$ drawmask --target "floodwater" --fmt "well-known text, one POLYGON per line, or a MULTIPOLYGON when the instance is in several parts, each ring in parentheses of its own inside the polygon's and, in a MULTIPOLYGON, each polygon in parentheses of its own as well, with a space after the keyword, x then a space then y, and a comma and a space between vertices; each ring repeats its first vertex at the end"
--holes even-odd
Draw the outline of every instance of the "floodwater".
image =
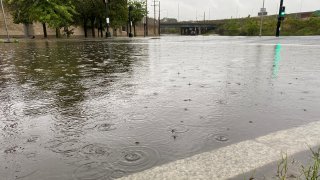
POLYGON ((1 179, 44 180, 69 180, 113 179, 144 170, 165 163, 269 133, 319 120, 320 114, 320 37, 285 37, 277 39, 272 37, 218 37, 213 36, 183 37, 168 36, 157 39, 148 38, 103 40, 83 40, 27 41, 16 44, 0 44, 0 169, 1 179))

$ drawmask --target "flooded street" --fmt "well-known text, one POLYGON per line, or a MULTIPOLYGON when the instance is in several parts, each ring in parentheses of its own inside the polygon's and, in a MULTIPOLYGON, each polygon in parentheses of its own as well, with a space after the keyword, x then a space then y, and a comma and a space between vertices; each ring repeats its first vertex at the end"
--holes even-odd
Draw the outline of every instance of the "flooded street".
POLYGON ((319 120, 320 94, 320 37, 285 37, 278 39, 271 37, 219 37, 212 36, 184 37, 166 36, 159 39, 143 38, 131 39, 117 39, 105 41, 93 40, 28 41, 15 44, 0 44, 0 179, 45 180, 70 180, 113 179, 196 154, 215 149, 280 130, 294 127, 319 120))

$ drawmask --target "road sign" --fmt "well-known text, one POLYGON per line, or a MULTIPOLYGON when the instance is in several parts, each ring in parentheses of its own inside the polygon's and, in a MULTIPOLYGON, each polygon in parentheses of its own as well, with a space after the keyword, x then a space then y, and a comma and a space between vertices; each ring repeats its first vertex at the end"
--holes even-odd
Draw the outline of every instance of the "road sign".
POLYGON ((259 11, 258 16, 265 16, 269 14, 266 12, 260 12, 259 11))
POLYGON ((268 15, 268 13, 266 9, 267 8, 261 8, 259 14, 258 12, 258 16, 264 16, 268 15))

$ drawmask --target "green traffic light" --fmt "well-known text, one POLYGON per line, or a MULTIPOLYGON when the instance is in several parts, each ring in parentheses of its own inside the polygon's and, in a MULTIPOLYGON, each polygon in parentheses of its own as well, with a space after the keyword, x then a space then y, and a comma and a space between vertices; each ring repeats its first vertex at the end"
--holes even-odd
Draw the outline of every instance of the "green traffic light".
POLYGON ((285 16, 285 12, 281 12, 281 16, 285 16))

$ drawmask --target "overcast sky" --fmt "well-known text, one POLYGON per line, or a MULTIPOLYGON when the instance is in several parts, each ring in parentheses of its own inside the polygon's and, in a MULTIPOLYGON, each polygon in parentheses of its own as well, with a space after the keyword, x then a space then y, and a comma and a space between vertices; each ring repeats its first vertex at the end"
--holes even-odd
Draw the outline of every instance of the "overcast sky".
MULTIPOLYGON (((234 17, 246 17, 250 14, 252 16, 256 16, 262 5, 263 0, 161 0, 161 11, 162 17, 167 17, 178 18, 178 8, 179 10, 179 20, 204 20, 204 11, 206 15, 206 19, 215 19, 222 19, 234 17)), ((286 7, 286 12, 290 13, 295 12, 299 12, 301 9, 303 12, 308 11, 320 10, 320 0, 284 0, 284 4, 286 7)), ((278 11, 278 7, 281 0, 265 0, 265 6, 269 14, 276 14, 278 11)), ((153 0, 148 0, 149 16, 153 17, 153 0)))

